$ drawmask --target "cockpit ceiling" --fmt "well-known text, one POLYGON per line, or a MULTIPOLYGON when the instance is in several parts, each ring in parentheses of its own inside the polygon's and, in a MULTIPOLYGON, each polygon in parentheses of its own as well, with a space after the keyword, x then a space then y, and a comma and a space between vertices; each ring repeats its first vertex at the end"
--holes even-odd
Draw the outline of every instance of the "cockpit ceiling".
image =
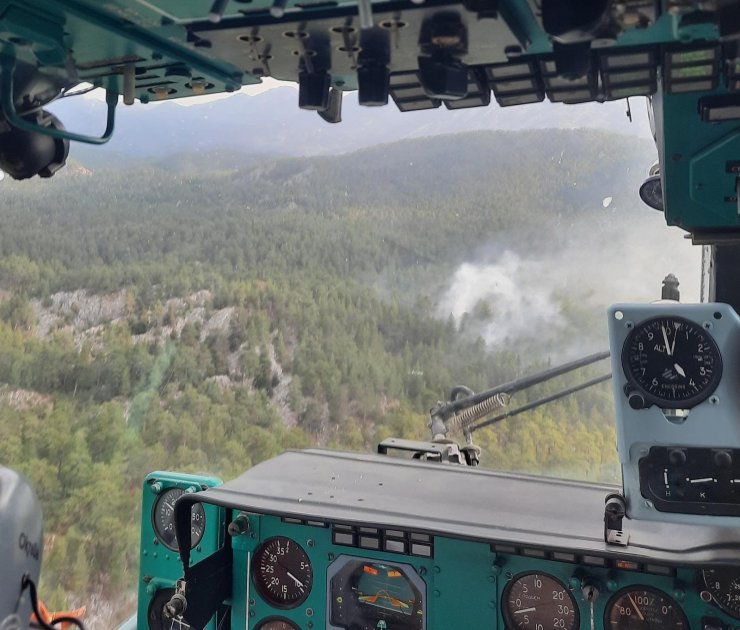
POLYGON ((3 73, 15 72, 15 105, 45 103, 35 83, 23 94, 29 67, 54 85, 69 88, 84 81, 122 95, 126 104, 234 91, 268 77, 299 83, 298 106, 318 113, 329 122, 341 121, 341 94, 356 90, 361 105, 376 106, 392 101, 403 113, 443 107, 453 110, 490 106, 493 100, 501 107, 549 101, 568 104, 609 101, 644 95, 653 99, 654 123, 666 220, 707 243, 734 237, 740 226, 738 129, 740 125, 740 11, 732 1, 693 2, 686 0, 465 0, 459 3, 442 0, 377 1, 365 0, 32 0, 0 3, 0 39, 4 43, 3 73))

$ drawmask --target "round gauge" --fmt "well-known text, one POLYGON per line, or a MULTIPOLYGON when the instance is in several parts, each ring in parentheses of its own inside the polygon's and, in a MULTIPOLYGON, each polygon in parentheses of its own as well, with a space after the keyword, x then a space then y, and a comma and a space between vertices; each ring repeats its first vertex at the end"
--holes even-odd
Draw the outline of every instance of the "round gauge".
POLYGON ((722 372, 722 359, 716 343, 710 335, 702 326, 681 317, 666 316, 649 319, 635 326, 626 339, 622 351, 622 366, 631 386, 642 395, 647 403, 670 409, 688 409, 698 404, 711 395, 719 383, 722 372))
POLYGON ((264 621, 262 624, 258 626, 256 630, 300 630, 298 626, 289 621, 285 619, 278 618, 274 618, 264 621))
MULTIPOLYGON (((171 488, 161 493, 154 504, 152 518, 155 532, 159 540, 168 548, 174 551, 179 549, 175 531, 174 506, 177 499, 185 493, 181 488, 171 488)), ((205 528, 205 513, 202 504, 196 502, 191 509, 191 538, 190 545, 191 549, 199 544, 203 536, 205 528)))
POLYGON ((285 609, 295 607, 302 603, 309 595, 312 585, 313 574, 310 560, 305 552, 297 542, 285 537, 275 537, 264 542, 262 546, 255 552, 253 563, 256 568, 254 572, 254 581, 258 591, 267 602, 276 607, 285 609))
POLYGON ((657 589, 645 586, 627 588, 617 592, 607 605, 604 626, 613 630, 666 629, 688 629, 689 625, 683 612, 673 599, 657 589))
POLYGON ((740 619, 740 569, 733 567, 721 567, 723 568, 707 569, 702 571, 703 579, 707 589, 711 595, 715 603, 726 613, 736 618, 740 619))
POLYGON ((553 577, 539 573, 526 573, 515 577, 505 590, 502 597, 503 613, 507 628, 515 628, 539 630, 553 630, 557 629, 574 630, 579 627, 579 614, 576 602, 569 590, 559 581, 553 577))

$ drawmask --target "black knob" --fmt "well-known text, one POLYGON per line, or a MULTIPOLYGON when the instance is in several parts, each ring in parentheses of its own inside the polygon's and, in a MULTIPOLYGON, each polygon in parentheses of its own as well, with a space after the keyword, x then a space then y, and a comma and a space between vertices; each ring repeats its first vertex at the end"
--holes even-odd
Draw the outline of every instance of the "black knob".
POLYGON ((646 405, 644 397, 638 393, 634 392, 629 394, 628 403, 632 409, 639 410, 644 409, 646 405))
POLYGON ((685 450, 681 449, 671 449, 668 454, 668 459, 671 465, 678 467, 684 465, 687 460, 687 456, 685 450))
POLYGON ((719 450, 714 452, 714 462, 717 467, 724 468, 729 468, 732 464, 733 460, 731 452, 726 450, 719 450))

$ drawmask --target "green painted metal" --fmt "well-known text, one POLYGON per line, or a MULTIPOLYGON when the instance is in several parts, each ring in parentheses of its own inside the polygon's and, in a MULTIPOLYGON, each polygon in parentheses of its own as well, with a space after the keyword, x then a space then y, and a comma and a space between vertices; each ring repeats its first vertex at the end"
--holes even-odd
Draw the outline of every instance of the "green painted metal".
MULTIPOLYGON (((454 628, 504 629, 504 595, 509 584, 523 573, 538 573, 552 576, 568 588, 577 606, 581 629, 589 630, 593 616, 595 628, 604 627, 604 619, 616 593, 628 587, 649 587, 658 589, 675 600, 688 619, 690 628, 700 628, 704 618, 718 619, 727 628, 740 628, 740 620, 734 619, 700 597, 703 588, 700 569, 640 566, 627 562, 619 564, 618 548, 609 550, 614 559, 607 565, 602 558, 577 557, 572 552, 555 561, 550 550, 522 549, 449 536, 434 536, 432 558, 333 544, 330 526, 290 522, 275 515, 244 513, 250 524, 243 533, 232 538, 233 562, 232 592, 225 602, 231 606, 231 630, 256 630, 265 620, 277 617, 288 620, 303 630, 325 630, 328 626, 330 568, 347 557, 411 567, 424 585, 426 630, 447 630, 454 628), (253 556, 263 542, 277 536, 287 537, 299 543, 308 556, 313 568, 313 584, 308 598, 297 607, 286 609, 275 608, 261 597, 254 584, 253 556), (599 592, 592 606, 584 597, 583 586, 592 586, 599 592)), ((118 630, 148 630, 147 611, 151 598, 158 589, 171 588, 182 573, 178 554, 165 549, 156 539, 152 526, 152 510, 158 494, 170 488, 200 488, 220 485, 218 478, 156 472, 149 475, 143 484, 142 511, 141 572, 137 615, 126 621, 118 630)), ((241 514, 207 505, 206 509, 207 525, 203 541, 192 553, 192 564, 203 560, 222 546, 226 536, 226 524, 241 514)), ((206 630, 216 630, 212 622, 206 630)))
POLYGON ((701 628, 700 619, 707 617, 718 619, 728 628, 740 627, 740 622, 724 614, 716 607, 701 600, 700 576, 695 570, 678 568, 674 576, 657 575, 640 571, 622 570, 506 553, 494 553, 488 543, 442 537, 434 537, 434 557, 430 559, 333 545, 330 528, 286 523, 277 517, 250 515, 251 531, 233 539, 234 561, 234 577, 232 603, 232 630, 254 630, 266 619, 277 616, 290 620, 299 628, 326 629, 327 570, 338 557, 347 555, 365 559, 412 565, 426 585, 427 611, 427 630, 448 630, 452 628, 483 628, 493 630, 505 628, 503 613, 503 594, 508 584, 520 574, 534 572, 551 575, 567 586, 572 593, 578 607, 581 629, 591 629, 591 604, 584 599, 581 586, 590 584, 600 591, 593 605, 595 628, 603 627, 604 616, 616 592, 624 588, 646 586, 659 589, 677 601, 689 620, 689 628, 701 628), (308 599, 295 609, 279 610, 263 601, 248 578, 250 561, 261 542, 276 536, 286 536, 298 542, 306 552, 313 565, 314 584, 308 599))
MULTIPOLYGON (((177 579, 182 577, 183 572, 179 554, 161 544, 155 533, 153 525, 153 509, 158 496, 167 489, 177 488, 190 492, 196 492, 220 485, 223 481, 214 477, 157 471, 149 474, 144 481, 142 491, 142 501, 140 563, 138 589, 137 626, 138 630, 148 630, 149 626, 147 622, 148 610, 151 599, 159 589, 173 588, 177 579)), ((223 542, 225 534, 225 519, 224 510, 211 505, 204 505, 206 525, 201 543, 191 553, 191 563, 195 564, 219 549, 223 542)), ((213 623, 207 630, 213 630, 213 623)))
MULTIPOLYGON (((661 157, 666 222, 689 231, 704 229, 714 230, 740 227, 740 216, 735 192, 736 174, 726 171, 726 162, 740 160, 740 122, 736 120, 717 123, 702 122, 697 115, 699 94, 655 95, 656 112, 662 133, 658 133, 659 152, 661 157)), ((727 92, 718 88, 713 94, 719 95, 727 92)))

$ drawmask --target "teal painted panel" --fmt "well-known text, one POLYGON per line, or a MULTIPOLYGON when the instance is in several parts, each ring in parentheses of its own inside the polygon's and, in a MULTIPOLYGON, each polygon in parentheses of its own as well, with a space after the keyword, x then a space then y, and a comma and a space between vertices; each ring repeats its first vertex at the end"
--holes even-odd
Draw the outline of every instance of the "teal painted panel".
MULTIPOLYGON (((221 485, 222 480, 211 477, 157 471, 149 474, 144 481, 142 491, 141 538, 140 549, 140 563, 138 587, 138 606, 137 610, 138 630, 149 630, 148 611, 152 597, 160 590, 174 587, 176 580, 183 576, 182 566, 178 552, 167 548, 156 535, 153 522, 155 505, 158 497, 168 490, 175 488, 190 492, 198 492, 210 487, 221 485)), ((193 549, 191 556, 191 564, 195 564, 219 549, 223 542, 225 527, 224 509, 206 504, 204 511, 206 522, 201 542, 193 549)))
POLYGON ((498 605, 495 554, 491 552, 490 544, 436 537, 434 546, 433 589, 430 595, 430 630, 441 628, 477 628, 495 630, 499 627, 497 612, 498 605))

